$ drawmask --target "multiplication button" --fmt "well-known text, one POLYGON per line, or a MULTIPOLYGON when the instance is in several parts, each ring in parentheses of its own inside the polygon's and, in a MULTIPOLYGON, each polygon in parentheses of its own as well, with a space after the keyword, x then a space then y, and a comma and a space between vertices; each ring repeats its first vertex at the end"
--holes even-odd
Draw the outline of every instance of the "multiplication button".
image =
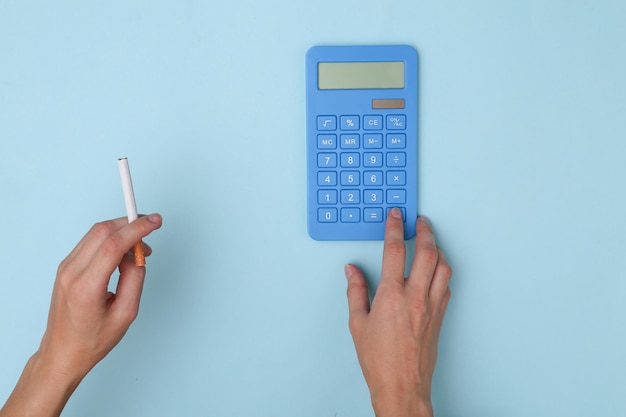
POLYGON ((386 184, 392 186, 401 186, 406 185, 406 172, 404 171, 387 171, 387 179, 386 184))

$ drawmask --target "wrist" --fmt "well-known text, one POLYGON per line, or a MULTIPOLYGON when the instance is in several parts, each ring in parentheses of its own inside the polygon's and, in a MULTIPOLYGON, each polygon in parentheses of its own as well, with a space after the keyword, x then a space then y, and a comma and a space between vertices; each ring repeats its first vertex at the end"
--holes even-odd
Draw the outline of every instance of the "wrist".
POLYGON ((59 381, 64 385, 70 386, 74 384, 78 385, 95 365, 89 358, 93 355, 82 346, 77 346, 64 340, 60 340, 47 337, 47 331, 43 338, 38 350, 31 359, 37 366, 38 371, 44 373, 49 377, 59 381))
POLYGON ((66 403, 82 379, 82 376, 65 374, 56 369, 53 362, 39 351, 29 359, 13 392, 0 412, 1 416, 23 415, 43 417, 59 416, 66 403))
POLYGON ((30 370, 32 375, 44 381, 48 381, 56 386, 61 390, 69 390, 73 391, 80 383, 87 373, 77 369, 72 369, 63 365, 61 361, 46 353, 40 350, 33 355, 29 360, 27 366, 30 370))
POLYGON ((416 394, 401 393, 385 396, 372 396, 372 405, 374 409, 376 417, 433 417, 433 410, 430 398, 423 398, 416 394))

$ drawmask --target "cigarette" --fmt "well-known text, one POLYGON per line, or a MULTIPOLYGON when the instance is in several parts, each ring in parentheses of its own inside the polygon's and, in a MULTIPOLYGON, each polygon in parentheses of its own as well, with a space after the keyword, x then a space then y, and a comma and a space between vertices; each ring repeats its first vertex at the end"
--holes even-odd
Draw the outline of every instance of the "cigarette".
MULTIPOLYGON (((136 220, 138 217, 132 182, 128 163, 128 159, 124 157, 125 158, 118 158, 118 164, 121 180, 128 221, 130 223, 136 220)), ((145 258, 143 250, 143 244, 141 240, 134 245, 133 250, 136 266, 146 266, 145 258)))

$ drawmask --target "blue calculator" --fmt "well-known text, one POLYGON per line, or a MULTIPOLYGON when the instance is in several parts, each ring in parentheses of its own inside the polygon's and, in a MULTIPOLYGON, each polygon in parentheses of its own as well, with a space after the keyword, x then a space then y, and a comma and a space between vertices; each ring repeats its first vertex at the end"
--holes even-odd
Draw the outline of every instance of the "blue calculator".
POLYGON ((307 135, 308 233, 314 240, 382 240, 384 236, 384 224, 389 208, 400 207, 405 221, 405 239, 415 236, 415 221, 417 217, 417 127, 418 61, 417 52, 410 46, 394 45, 390 46, 317 46, 310 49, 306 55, 307 135))

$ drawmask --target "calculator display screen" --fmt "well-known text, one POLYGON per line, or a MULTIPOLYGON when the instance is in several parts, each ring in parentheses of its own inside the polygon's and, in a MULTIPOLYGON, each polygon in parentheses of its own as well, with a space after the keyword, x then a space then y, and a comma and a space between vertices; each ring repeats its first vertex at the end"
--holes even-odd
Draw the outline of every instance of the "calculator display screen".
POLYGON ((404 88, 405 74, 405 62, 320 62, 318 65, 318 88, 322 90, 347 89, 399 89, 404 88))

